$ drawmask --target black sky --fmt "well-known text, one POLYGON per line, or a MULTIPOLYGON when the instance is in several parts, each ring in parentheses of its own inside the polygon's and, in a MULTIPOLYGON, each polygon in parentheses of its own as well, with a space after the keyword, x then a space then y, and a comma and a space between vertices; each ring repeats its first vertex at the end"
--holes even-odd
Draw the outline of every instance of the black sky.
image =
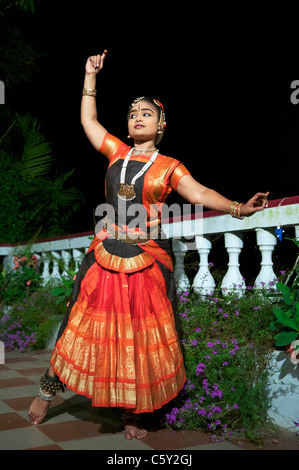
MULTIPOLYGON (((298 10, 282 8, 254 8, 200 7, 200 2, 154 2, 147 3, 120 1, 110 2, 45 0, 37 4, 37 12, 33 15, 16 14, 15 21, 20 23, 30 41, 47 54, 40 62, 40 70, 32 83, 7 94, 6 103, 19 111, 30 112, 39 119, 42 131, 53 144, 58 167, 62 172, 76 167, 71 183, 84 193, 86 200, 75 220, 78 231, 93 230, 93 212, 96 206, 104 201, 104 177, 107 166, 106 159, 96 152, 87 141, 80 123, 80 104, 84 75, 84 66, 88 56, 108 50, 105 66, 98 78, 98 119, 113 134, 127 142, 126 115, 128 106, 137 96, 148 95, 159 99, 165 106, 167 125, 165 136, 159 147, 162 153, 181 160, 197 180, 232 199, 245 201, 258 191, 270 191, 270 199, 298 195, 299 106, 291 103, 291 83, 299 77, 299 49, 298 10)), ((170 202, 179 200, 177 195, 172 194, 170 202)))

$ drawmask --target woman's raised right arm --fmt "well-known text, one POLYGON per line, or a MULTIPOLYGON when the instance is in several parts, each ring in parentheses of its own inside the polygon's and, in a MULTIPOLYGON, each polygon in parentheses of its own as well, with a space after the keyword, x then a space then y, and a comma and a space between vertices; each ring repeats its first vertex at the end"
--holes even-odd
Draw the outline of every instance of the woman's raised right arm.
MULTIPOLYGON (((83 95, 81 103, 81 123, 84 129, 86 135, 93 146, 99 151, 107 131, 99 122, 97 116, 96 97, 92 95, 83 95)), ((107 50, 105 50, 102 55, 98 55, 89 57, 86 63, 85 70, 84 89, 91 90, 96 90, 96 80, 98 72, 103 68, 104 61, 107 54, 107 50)))

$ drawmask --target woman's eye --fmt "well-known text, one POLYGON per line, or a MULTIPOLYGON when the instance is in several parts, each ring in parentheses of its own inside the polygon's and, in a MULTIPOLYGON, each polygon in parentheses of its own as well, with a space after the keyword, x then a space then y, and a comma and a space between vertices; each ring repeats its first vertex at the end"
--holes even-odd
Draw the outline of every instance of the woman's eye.
POLYGON ((130 117, 130 119, 133 119, 137 117, 137 115, 136 114, 132 114, 130 117))

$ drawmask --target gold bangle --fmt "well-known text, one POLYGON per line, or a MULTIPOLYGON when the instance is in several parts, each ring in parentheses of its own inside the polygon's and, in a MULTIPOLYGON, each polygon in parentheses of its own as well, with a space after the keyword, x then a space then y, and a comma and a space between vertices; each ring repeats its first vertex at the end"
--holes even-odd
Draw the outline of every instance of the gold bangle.
POLYGON ((244 218, 245 217, 240 215, 242 205, 244 204, 242 203, 241 202, 238 206, 237 211, 237 218, 241 220, 244 219, 244 218))
POLYGON ((97 93, 97 90, 93 89, 91 89, 83 88, 82 95, 83 96, 92 96, 96 97, 97 93))
POLYGON ((231 204, 230 208, 230 212, 231 216, 235 218, 236 216, 236 207, 238 203, 235 201, 231 204))
POLYGON ((244 203, 239 203, 236 201, 234 201, 231 205, 230 209, 230 213, 233 218, 237 218, 241 220, 244 219, 244 216, 241 216, 240 211, 241 213, 241 208, 243 204, 244 203))

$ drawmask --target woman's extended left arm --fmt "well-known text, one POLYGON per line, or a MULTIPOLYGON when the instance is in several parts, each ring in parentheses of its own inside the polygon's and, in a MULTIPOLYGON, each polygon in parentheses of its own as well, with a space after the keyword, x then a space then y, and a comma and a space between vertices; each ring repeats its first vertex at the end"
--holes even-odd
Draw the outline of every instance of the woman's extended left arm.
MULTIPOLYGON (((209 209, 220 211, 226 213, 230 213, 231 207, 233 201, 226 198, 214 190, 204 186, 196 181, 191 175, 184 175, 179 181, 176 192, 191 204, 200 204, 209 209)), ((255 212, 263 210, 268 204, 267 198, 270 192, 264 193, 258 192, 246 203, 241 205, 240 216, 252 216, 255 212)))

